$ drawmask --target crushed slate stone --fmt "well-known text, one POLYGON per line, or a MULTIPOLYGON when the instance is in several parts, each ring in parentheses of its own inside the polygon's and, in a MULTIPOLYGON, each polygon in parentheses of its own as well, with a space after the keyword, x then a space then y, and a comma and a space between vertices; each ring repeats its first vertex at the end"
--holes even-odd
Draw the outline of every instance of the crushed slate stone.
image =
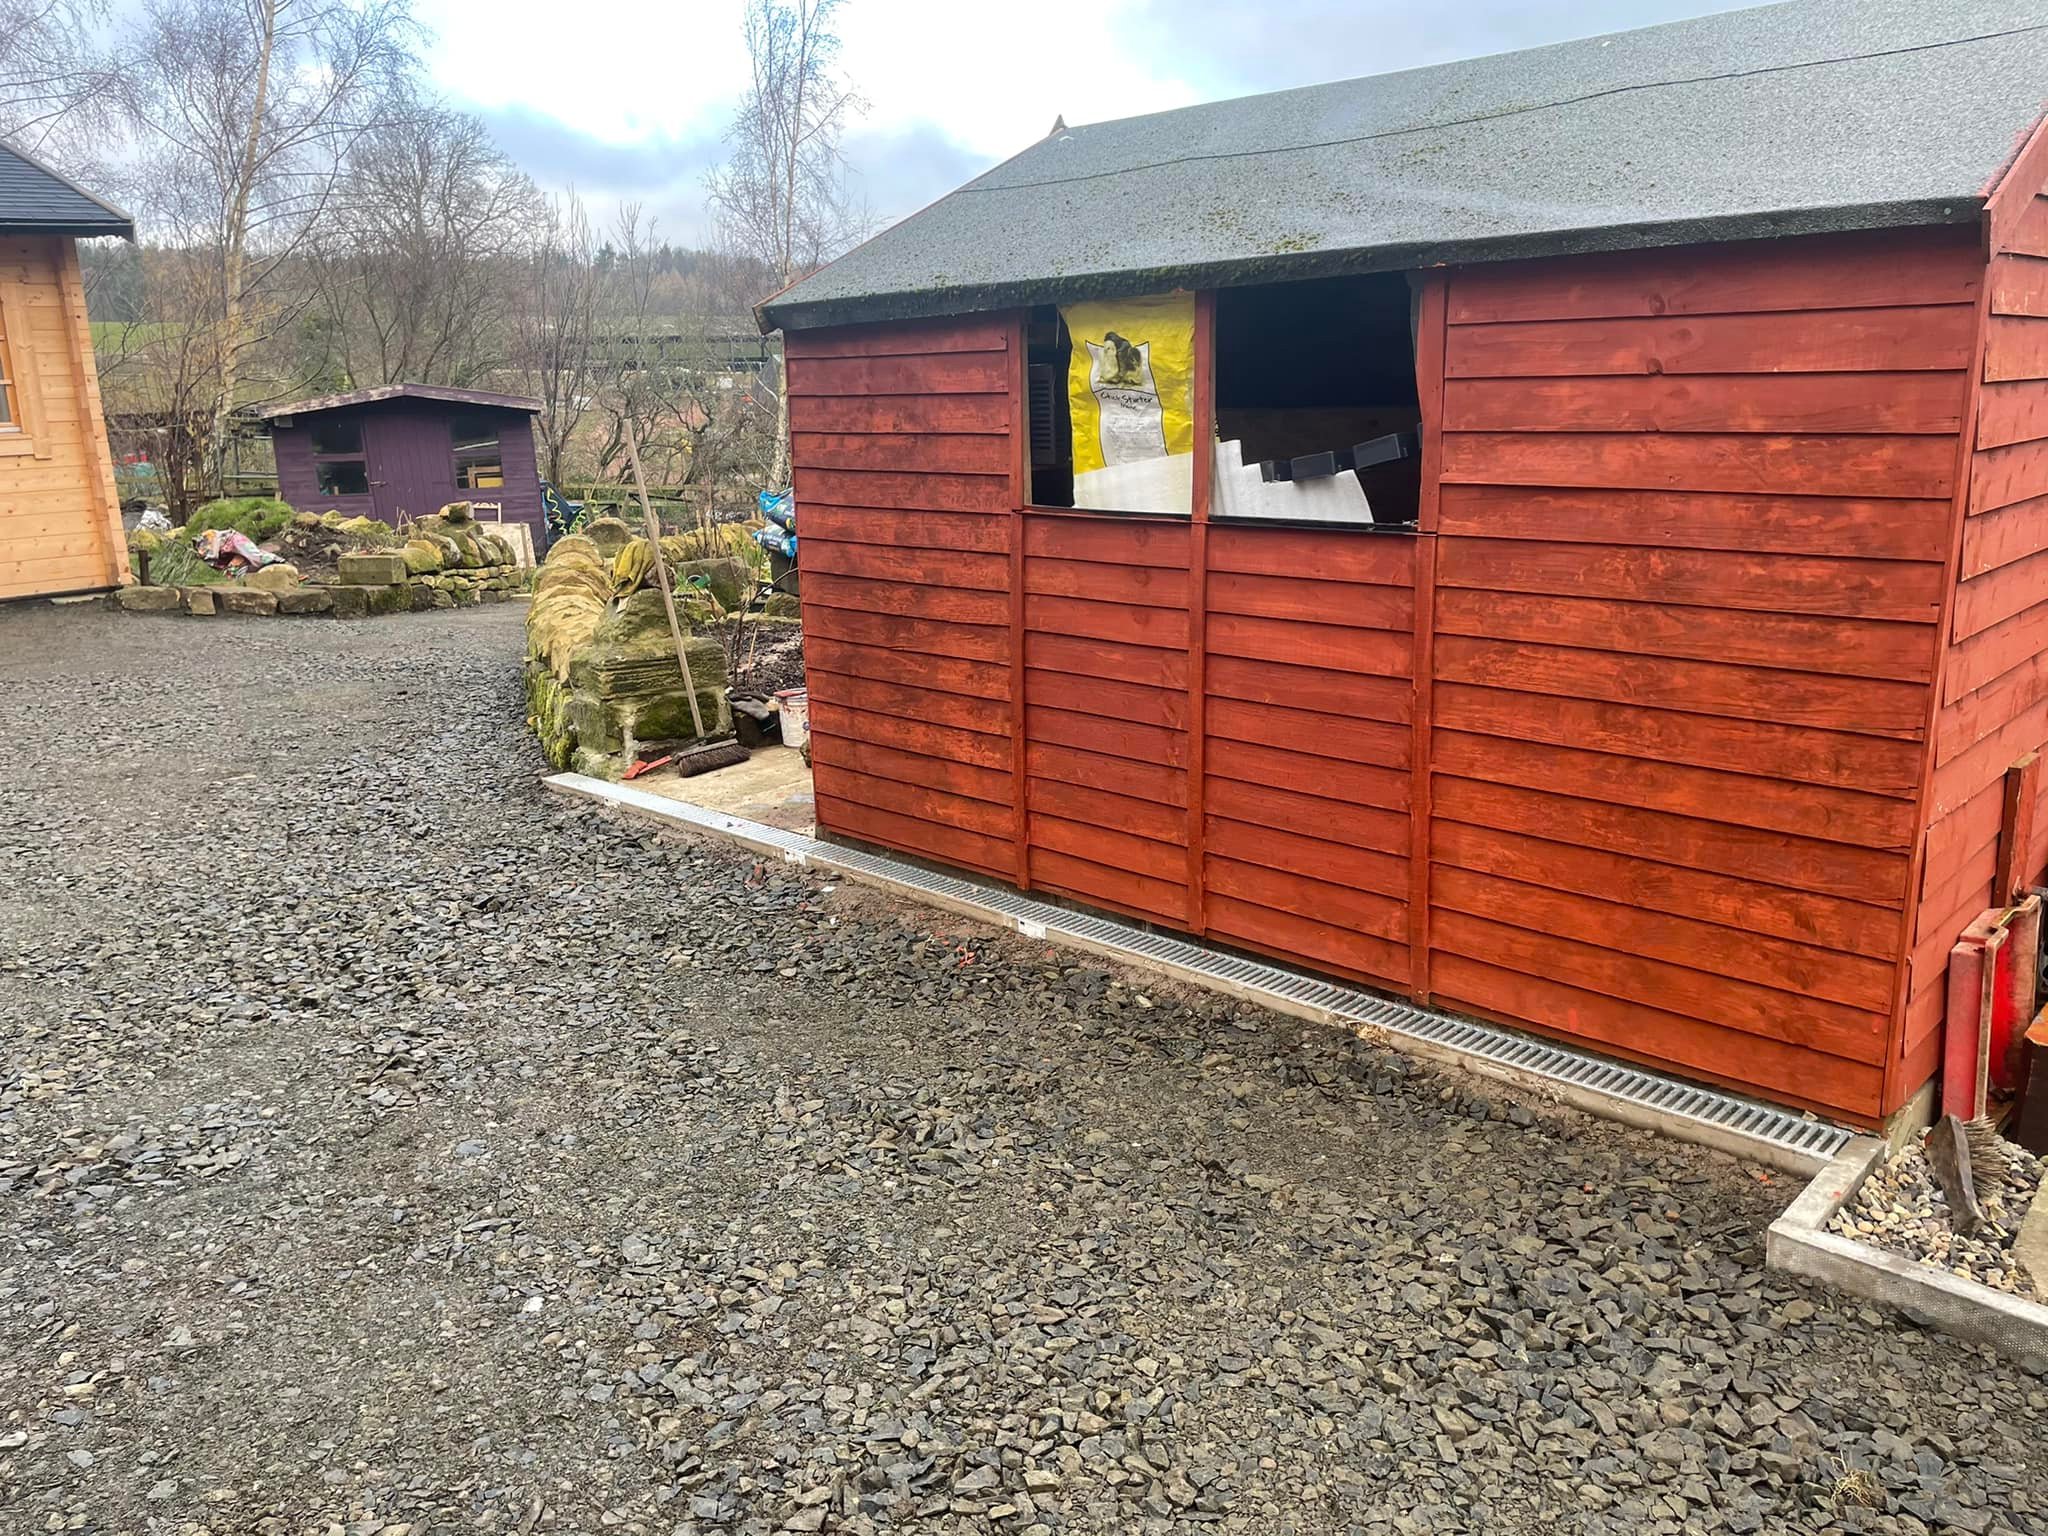
POLYGON ((541 791, 519 690, 520 614, 501 608, 418 615, 411 623, 193 629, 36 605, 0 610, 0 1164, 0 1530, 231 1536, 572 1532, 689 1536, 912 1532, 999 1536, 1775 1533, 2048 1531, 2048 1384, 2027 1369, 1762 1268, 1762 1235, 1799 1182, 1422 1069, 1381 1048, 858 892, 716 843, 673 841, 541 791))
POLYGON ((2008 1143, 2012 1174, 2003 1184, 1979 1178, 1974 1185, 1986 1221, 1967 1237, 1954 1231, 1947 1202, 1920 1141, 1912 1142, 1872 1171, 1854 1201, 1834 1215, 1828 1230, 2029 1300, 2048 1300, 2015 1258, 2012 1244, 2043 1182, 2043 1161, 2014 1143, 2008 1143))

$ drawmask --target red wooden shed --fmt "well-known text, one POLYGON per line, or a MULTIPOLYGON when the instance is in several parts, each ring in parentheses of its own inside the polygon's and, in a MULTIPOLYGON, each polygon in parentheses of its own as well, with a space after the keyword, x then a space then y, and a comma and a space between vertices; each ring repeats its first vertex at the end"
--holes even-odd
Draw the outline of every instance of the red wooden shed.
MULTIPOLYGON (((2048 234, 2048 35, 2031 5, 1858 3, 1782 6, 1056 133, 761 307, 786 338, 819 827, 825 830, 1850 1121, 1875 1124, 1914 1096, 1939 1064, 1948 947, 1992 899, 2007 766, 2048 742, 2048 234)), ((2048 852, 2043 814, 2017 873, 2038 881, 2048 852)))

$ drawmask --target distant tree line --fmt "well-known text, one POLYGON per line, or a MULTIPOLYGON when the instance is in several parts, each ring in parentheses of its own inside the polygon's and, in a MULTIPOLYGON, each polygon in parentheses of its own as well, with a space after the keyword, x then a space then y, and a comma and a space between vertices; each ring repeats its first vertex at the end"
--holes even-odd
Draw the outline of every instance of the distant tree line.
POLYGON ((751 346, 749 304, 820 265, 865 230, 866 216, 848 196, 838 140, 861 103, 836 72, 838 0, 750 0, 745 27, 753 66, 728 138, 729 158, 706 182, 720 231, 713 249, 676 247, 633 205, 598 220, 574 194, 546 195, 492 140, 484 125, 427 89, 420 57, 428 41, 404 0, 145 0, 112 12, 96 0, 0 0, 0 137, 63 168, 136 214, 139 243, 88 246, 84 264, 115 451, 147 456, 176 517, 222 490, 232 442, 257 409, 308 395, 405 381, 529 393, 543 403, 536 434, 543 474, 559 482, 618 478, 629 423, 658 484, 780 484, 789 462, 778 349, 751 346))

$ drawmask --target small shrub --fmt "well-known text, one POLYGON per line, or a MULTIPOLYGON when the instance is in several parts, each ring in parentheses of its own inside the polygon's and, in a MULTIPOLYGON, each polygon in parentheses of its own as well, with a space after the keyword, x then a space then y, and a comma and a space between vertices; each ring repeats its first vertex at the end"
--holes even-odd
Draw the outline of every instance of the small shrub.
MULTIPOLYGON (((152 586, 193 586, 219 583, 227 578, 201 561, 194 551, 191 530, 177 530, 159 537, 159 541, 149 553, 147 580, 152 586)), ((143 577, 140 546, 131 555, 131 567, 139 580, 143 577)))
POLYGON ((259 543, 277 536, 291 521, 295 514, 294 509, 279 499, 261 497, 222 498, 206 505, 191 519, 190 528, 195 532, 217 529, 233 529, 259 543))

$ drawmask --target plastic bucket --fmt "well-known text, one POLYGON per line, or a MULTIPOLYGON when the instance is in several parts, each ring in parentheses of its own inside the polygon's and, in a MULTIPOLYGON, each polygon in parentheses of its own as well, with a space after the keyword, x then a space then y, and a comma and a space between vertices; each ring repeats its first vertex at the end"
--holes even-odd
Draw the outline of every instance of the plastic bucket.
POLYGON ((807 689, 791 689, 778 691, 775 695, 781 721, 781 739, 784 746, 799 749, 806 745, 809 734, 807 689))

